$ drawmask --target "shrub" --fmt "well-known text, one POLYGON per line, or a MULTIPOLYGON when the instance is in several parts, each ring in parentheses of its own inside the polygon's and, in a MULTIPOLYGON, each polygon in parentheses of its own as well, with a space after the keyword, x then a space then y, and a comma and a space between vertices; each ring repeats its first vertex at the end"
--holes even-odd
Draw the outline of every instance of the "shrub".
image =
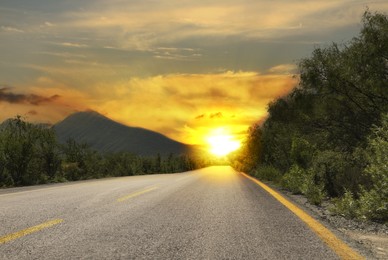
POLYGON ((303 192, 304 194, 307 198, 310 203, 319 206, 322 202, 326 196, 323 185, 315 182, 315 178, 314 173, 310 170, 306 179, 306 182, 305 189, 303 192))
POLYGON ((311 170, 314 172, 317 183, 322 183, 325 191, 331 197, 340 197, 344 194, 345 190, 350 190, 353 194, 357 194, 362 177, 363 163, 357 160, 361 158, 349 153, 331 150, 326 150, 317 153, 312 162, 311 170))
POLYGON ((370 178, 372 184, 370 190, 363 189, 361 193, 359 201, 360 203, 360 213, 364 218, 382 221, 384 222, 388 221, 388 114, 385 114, 382 118, 382 127, 373 126, 373 134, 368 140, 368 146, 366 150, 368 165, 365 170, 366 176, 370 178))
POLYGON ((333 213, 341 215, 347 218, 354 218, 358 216, 359 203, 358 202, 350 191, 346 190, 343 196, 340 198, 334 200, 334 206, 329 209, 333 212, 333 213))
POLYGON ((272 166, 268 165, 261 165, 255 170, 254 171, 252 175, 261 180, 273 181, 274 182, 279 183, 282 177, 282 176, 279 170, 272 166))
POLYGON ((377 221, 388 222, 388 201, 387 197, 375 189, 370 190, 362 192, 359 201, 359 217, 363 219, 368 219, 377 221))
POLYGON ((290 169, 282 178, 281 182, 282 186, 290 190, 292 193, 297 194, 303 194, 306 190, 307 180, 308 176, 305 170, 304 170, 298 166, 299 165, 293 164, 290 169))
POLYGON ((62 173, 65 179, 69 181, 74 181, 82 179, 83 175, 82 173, 82 169, 79 167, 77 163, 64 163, 62 166, 62 173))

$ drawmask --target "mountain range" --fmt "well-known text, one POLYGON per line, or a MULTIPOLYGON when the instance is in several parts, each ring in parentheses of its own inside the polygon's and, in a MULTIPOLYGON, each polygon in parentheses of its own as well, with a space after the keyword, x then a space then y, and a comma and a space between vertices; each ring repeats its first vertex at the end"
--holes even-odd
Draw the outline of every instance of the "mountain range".
POLYGON ((130 152, 139 155, 143 155, 147 156, 159 154, 163 156, 170 154, 187 154, 194 151, 194 147, 171 139, 159 133, 142 128, 127 126, 114 121, 94 111, 87 111, 85 112, 79 112, 72 114, 60 122, 53 126, 58 138, 59 142, 63 143, 71 138, 78 142, 88 143, 94 149, 101 152, 130 152))

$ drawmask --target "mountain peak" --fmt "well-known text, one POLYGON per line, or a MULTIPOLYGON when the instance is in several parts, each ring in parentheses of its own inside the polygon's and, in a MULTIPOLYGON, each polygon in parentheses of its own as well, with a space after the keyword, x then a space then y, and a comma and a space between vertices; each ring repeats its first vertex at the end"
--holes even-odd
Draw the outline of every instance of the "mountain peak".
MULTIPOLYGON (((81 111, 71 114, 66 118, 73 117, 99 117, 108 119, 110 119, 96 111, 92 110, 84 110, 86 111, 81 111)), ((63 119, 66 120, 66 119, 67 118, 63 119)))
POLYGON ((101 152, 129 152, 140 155, 157 155, 155 154, 167 155, 171 153, 176 154, 184 154, 190 152, 191 147, 171 139, 159 133, 146 129, 126 126, 112 120, 96 111, 88 110, 89 111, 77 112, 70 115, 62 121, 54 125, 53 129, 56 131, 58 138, 60 142, 66 142, 70 137, 78 142, 86 142, 93 148, 101 152))

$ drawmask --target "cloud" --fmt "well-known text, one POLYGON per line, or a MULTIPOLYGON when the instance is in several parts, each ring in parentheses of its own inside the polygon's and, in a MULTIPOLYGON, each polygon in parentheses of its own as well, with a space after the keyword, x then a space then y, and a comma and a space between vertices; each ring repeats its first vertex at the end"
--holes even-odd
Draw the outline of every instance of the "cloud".
POLYGON ((24 31, 20 29, 14 27, 8 26, 2 26, 0 27, 2 31, 7 32, 19 33, 23 33, 24 31))
POLYGON ((82 48, 88 47, 88 45, 84 44, 77 43, 71 42, 64 42, 59 45, 61 45, 67 47, 82 48))
POLYGON ((91 108, 127 125, 139 126, 158 131, 167 135, 174 133, 171 137, 180 141, 197 144, 202 142, 203 136, 211 129, 222 126, 229 126, 232 133, 239 135, 238 138, 243 139, 241 133, 253 123, 266 116, 266 108, 268 103, 274 99, 287 93, 297 84, 298 80, 288 75, 279 74, 261 75, 255 72, 243 71, 234 72, 229 70, 228 72, 208 74, 171 74, 146 77, 134 77, 127 81, 106 84, 100 83, 92 89, 98 91, 91 94, 96 102, 90 105, 91 108), (197 132, 187 131, 194 128, 197 132), (170 130, 166 132, 166 126, 169 126, 170 130))
POLYGON ((195 119, 201 119, 205 117, 205 114, 202 114, 197 116, 196 115, 195 119))
POLYGON ((216 118, 222 118, 223 116, 221 112, 219 112, 215 113, 210 114, 210 116, 209 116, 211 119, 216 118))
POLYGON ((46 26, 51 27, 56 25, 50 22, 47 21, 43 24, 46 26))
POLYGON ((297 71, 297 65, 295 64, 281 64, 270 68, 268 71, 269 73, 274 74, 295 74, 297 71))
POLYGON ((198 50, 192 48, 164 47, 158 47, 153 50, 152 51, 154 55, 153 57, 159 59, 175 60, 182 61, 193 61, 203 56, 202 55, 198 50))
MULTIPOLYGON (((168 6, 160 2, 155 2, 151 5, 146 1, 132 1, 124 3, 123 1, 109 1, 109 6, 103 1, 95 1, 86 10, 76 11, 70 11, 64 14, 63 28, 67 30, 89 31, 96 35, 110 38, 114 46, 127 49, 146 51, 151 51, 162 44, 169 44, 183 41, 187 39, 205 39, 204 44, 211 44, 212 39, 216 38, 225 39, 224 37, 236 36, 243 40, 251 39, 270 40, 284 39, 290 36, 311 34, 317 31, 332 30, 350 25, 358 22, 365 8, 365 4, 358 1, 347 0, 341 1, 299 1, 295 0, 285 1, 226 1, 196 1, 196 2, 172 0, 168 6)), ((388 5, 384 1, 375 1, 369 5, 388 10, 388 5)), ((160 55, 154 55, 158 58, 173 59, 171 57, 160 55)))
POLYGON ((0 85, 0 121, 19 115, 25 116, 29 121, 43 123, 48 123, 52 124, 57 122, 72 113, 88 109, 93 102, 87 94, 73 87, 55 79, 45 76, 37 78, 26 86, 20 85, 14 86, 0 85))
MULTIPOLYGON (((201 119, 208 118, 213 119, 222 118, 224 117, 222 113, 223 112, 214 112, 216 113, 211 113, 207 116, 206 114, 202 114, 195 117, 195 119, 201 119)), ((232 115, 231 118, 236 117, 232 115)))
POLYGON ((43 103, 50 103, 55 101, 61 97, 58 95, 53 95, 49 97, 42 96, 34 94, 18 94, 11 92, 9 87, 3 87, 1 88, 0 89, 0 102, 5 102, 13 104, 29 104, 37 106, 43 103))

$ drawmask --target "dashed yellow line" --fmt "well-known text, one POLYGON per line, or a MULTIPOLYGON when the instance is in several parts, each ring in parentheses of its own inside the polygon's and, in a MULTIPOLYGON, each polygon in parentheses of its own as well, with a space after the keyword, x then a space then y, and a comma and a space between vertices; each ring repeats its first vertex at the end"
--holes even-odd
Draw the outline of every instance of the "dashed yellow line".
POLYGON ((269 193, 290 210, 310 227, 341 259, 366 259, 360 255, 339 239, 330 231, 320 223, 314 219, 301 209, 292 203, 275 191, 263 183, 256 179, 246 174, 241 172, 242 175, 251 180, 269 193))
POLYGON ((132 198, 140 195, 151 191, 157 189, 157 187, 156 186, 143 190, 132 193, 126 196, 122 197, 116 200, 119 202, 121 202, 132 198))
POLYGON ((22 230, 11 234, 10 234, 0 237, 0 244, 3 244, 16 239, 27 235, 32 233, 37 232, 45 228, 47 228, 63 222, 63 219, 55 219, 50 221, 22 230))

